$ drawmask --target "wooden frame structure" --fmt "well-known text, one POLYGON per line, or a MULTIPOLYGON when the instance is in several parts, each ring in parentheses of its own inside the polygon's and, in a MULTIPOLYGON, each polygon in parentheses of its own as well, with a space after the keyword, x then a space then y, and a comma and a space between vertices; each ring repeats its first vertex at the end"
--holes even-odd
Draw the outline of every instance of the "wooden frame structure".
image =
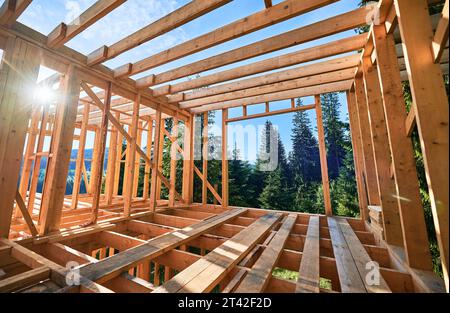
POLYGON ((0 10, 0 48, 3 52, 0 79, 0 292, 209 292, 213 290, 224 292, 449 292, 448 253, 448 188, 448 100, 442 76, 448 73, 448 0, 441 15, 429 17, 427 7, 439 0, 385 0, 229 51, 170 70, 133 80, 131 76, 331 4, 338 0, 286 0, 276 5, 264 0, 265 9, 140 61, 111 70, 102 63, 227 4, 233 0, 195 0, 112 45, 102 47, 86 56, 64 46, 67 42, 122 4, 126 0, 99 0, 79 16, 76 23, 62 24, 46 36, 16 21, 32 0, 6 0, 0 10), (228 197, 228 171, 227 124, 244 120, 299 111, 316 110, 325 208, 325 216, 231 207, 228 197), (331 205, 320 94, 345 91, 347 98, 361 219, 334 217, 331 205), (410 135, 415 128, 419 133, 444 279, 433 274, 428 239, 410 135), (178 79, 360 27, 370 25, 368 32, 185 81, 178 79), (208 181, 208 111, 222 110, 222 167, 221 190, 208 181), (53 90, 54 98, 44 100, 32 97, 41 65, 58 72, 38 85, 53 90), (276 267, 298 272, 298 281, 284 280, 271 275, 276 267), (69 163, 76 162, 73 194, 65 195, 69 163), (403 81, 409 81, 413 102, 410 112, 406 110, 402 86, 403 81), (375 285, 367 281, 368 264, 374 264, 381 275, 375 285), (201 181, 202 203, 193 203, 195 174, 201 181), (89 134, 96 136, 91 160, 86 158, 85 148, 89 134), (269 102, 292 99, 292 106, 287 109, 274 109, 269 102), (295 106, 293 98, 315 96, 315 104, 295 106), (247 107, 265 103, 265 113, 248 114, 247 107), (170 171, 166 178, 163 172, 163 158, 170 153, 170 171), (229 108, 242 107, 242 116, 230 117, 229 108), (72 141, 78 141, 77 159, 71 160, 72 141), (45 176, 43 191, 37 192, 38 179, 42 172, 45 176), (182 163, 182 181, 177 182, 178 160, 182 163), (195 155, 201 155, 201 169, 194 164, 195 155), (52 140, 48 151, 43 151, 48 136, 52 140), (329 288, 320 287, 323 279, 329 282, 329 288), (165 200, 161 191, 163 187, 169 192, 165 200), (172 123, 171 132, 166 129, 167 120, 172 123), (67 284, 67 277, 73 277, 74 284, 67 284), (210 193, 216 204, 208 203, 210 193), (197 119, 203 114, 203 126, 197 119), (45 159, 45 171, 40 170, 45 159))

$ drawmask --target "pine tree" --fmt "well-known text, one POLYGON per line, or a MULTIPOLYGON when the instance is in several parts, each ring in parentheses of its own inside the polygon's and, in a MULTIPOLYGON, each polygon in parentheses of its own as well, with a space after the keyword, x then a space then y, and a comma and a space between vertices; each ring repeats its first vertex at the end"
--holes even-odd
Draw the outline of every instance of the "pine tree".
POLYGON ((328 171, 330 180, 336 179, 339 175, 340 169, 343 164, 345 156, 345 133, 344 133, 346 125, 340 121, 340 111, 339 109, 340 105, 338 95, 337 93, 329 93, 321 95, 321 100, 323 115, 323 122, 327 151, 328 171))
MULTIPOLYGON (((315 206, 317 185, 321 178, 320 169, 320 163, 318 145, 317 141, 313 134, 310 119, 305 111, 299 111, 295 113, 293 120, 293 127, 291 139, 293 144, 293 150, 289 157, 292 179, 293 205, 296 211, 317 213, 317 206, 315 206)), ((301 99, 297 99, 297 107, 302 105, 301 99)))
POLYGON ((284 146, 278 133, 272 126, 271 137, 272 141, 275 137, 278 145, 278 164, 276 169, 268 174, 265 186, 259 198, 260 203, 262 208, 281 210, 293 210, 292 201, 293 203, 292 191, 289 179, 289 167, 284 146))
POLYGON ((248 162, 241 159, 235 142, 231 160, 229 162, 229 201, 230 205, 237 206, 243 206, 248 207, 249 205, 247 194, 247 192, 251 191, 251 187, 249 183, 249 179, 252 171, 250 166, 248 162))

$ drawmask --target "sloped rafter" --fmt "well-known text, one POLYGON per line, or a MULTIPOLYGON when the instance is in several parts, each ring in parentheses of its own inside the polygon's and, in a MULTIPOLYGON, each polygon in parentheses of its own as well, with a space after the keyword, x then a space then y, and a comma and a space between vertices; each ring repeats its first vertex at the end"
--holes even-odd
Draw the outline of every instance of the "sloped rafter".
POLYGON ((138 88, 143 88, 167 82, 191 75, 196 74, 247 59, 293 46, 355 28, 367 24, 370 12, 373 5, 352 11, 315 23, 259 41, 249 45, 245 46, 192 63, 153 76, 151 75, 138 79, 136 82, 138 88))
POLYGON ((128 67, 129 71, 122 71, 123 68, 116 70, 116 76, 136 74, 192 54, 220 44, 230 40, 238 38, 266 27, 272 25, 276 24, 291 18, 308 12, 336 1, 337 0, 310 0, 304 1, 288 0, 280 3, 268 9, 263 10, 212 31, 188 41, 132 64, 128 67))
MULTIPOLYGON (((88 59, 88 65, 94 65, 106 61, 113 58, 118 55, 170 31, 191 21, 232 1, 232 0, 195 0, 176 10, 123 39, 108 47, 104 46, 89 54, 88 59)), ((124 68, 128 68, 127 64, 124 68)))
POLYGON ((98 0, 90 7, 79 16, 69 23, 68 24, 62 23, 55 28, 48 36, 48 41, 47 43, 49 47, 56 48, 61 46, 85 30, 96 22, 103 17, 127 1, 128 0, 98 0))

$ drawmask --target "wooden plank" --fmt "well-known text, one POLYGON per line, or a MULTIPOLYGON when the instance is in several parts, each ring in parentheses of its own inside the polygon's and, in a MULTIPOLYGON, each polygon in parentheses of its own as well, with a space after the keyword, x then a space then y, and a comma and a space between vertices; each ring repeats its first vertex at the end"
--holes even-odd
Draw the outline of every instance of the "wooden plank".
POLYGON ((210 104, 195 108, 189 109, 193 113, 201 113, 214 110, 237 107, 244 105, 256 104, 274 101, 284 100, 293 98, 309 96, 315 95, 320 93, 324 93, 349 90, 354 80, 346 80, 348 81, 337 82, 307 87, 291 90, 272 93, 256 96, 226 101, 210 104))
POLYGON ((311 216, 308 227, 307 235, 302 253, 302 257, 299 270, 299 274, 296 286, 296 293, 320 293, 320 264, 319 260, 320 254, 320 233, 319 216, 311 216))
POLYGON ((446 0, 445 4, 441 13, 441 17, 434 35, 434 40, 433 38, 432 46, 434 57, 435 63, 439 63, 442 56, 444 50, 448 42, 449 38, 449 0, 446 0))
POLYGON ((0 188, 2 195, 0 198, 0 237, 8 238, 16 194, 19 178, 21 161, 29 122, 32 112, 33 95, 28 90, 35 85, 39 70, 40 58, 37 49, 20 39, 12 38, 7 39, 7 46, 4 51, 0 76, 0 188))
MULTIPOLYGON (((342 39, 325 44, 266 59, 261 61, 252 63, 216 73, 204 76, 194 79, 152 89, 155 96, 159 96, 182 91, 195 89, 192 92, 180 94, 183 101, 213 95, 217 93, 214 84, 243 77, 261 73, 319 59, 354 51, 363 48, 367 38, 367 34, 362 34, 351 37, 342 39), (200 88, 205 86, 209 87, 208 89, 200 88), (208 91, 210 87, 214 91, 212 92, 208 91)), ((178 97, 179 95, 169 96, 169 100, 178 97)))
POLYGON ((277 264, 289 236, 295 223, 297 218, 297 214, 289 214, 283 222, 283 223, 261 255, 235 291, 237 293, 260 293, 264 292, 270 279, 272 276, 272 271, 277 264))
POLYGON ((27 209, 24 201, 19 191, 17 189, 16 196, 16 202, 19 209, 33 237, 37 236, 38 232, 30 214, 27 209))
POLYGON ((281 213, 273 213, 262 216, 252 224, 196 262, 154 291, 156 293, 195 292, 193 293, 210 292, 225 275, 244 258, 253 248, 270 230, 281 217, 281 213))
MULTIPOLYGON (((153 81, 153 85, 155 85, 209 70, 254 57, 303 43, 326 36, 331 35, 360 26, 367 24, 367 8, 362 8, 340 15, 312 24, 245 46, 196 62, 165 72, 155 75, 153 81)), ((149 83, 141 84, 142 81, 146 81, 145 77, 137 80, 138 87, 148 87, 149 83)))
POLYGON ((364 81, 366 93, 367 107, 369 117, 369 128, 371 132, 372 143, 378 188, 380 193, 380 198, 383 215, 385 239, 387 243, 399 246, 403 244, 403 239, 402 226, 399 213, 399 203, 396 197, 388 196, 397 194, 395 183, 390 176, 391 153, 390 146, 385 143, 389 142, 385 117, 384 112, 382 95, 380 87, 378 74, 375 67, 371 63, 370 57, 363 57, 363 64, 364 81))
POLYGON ((363 48, 368 36, 364 34, 342 39, 325 44, 293 52, 279 56, 270 58, 257 62, 244 65, 220 72, 207 75, 194 79, 160 87, 153 89, 153 95, 158 96, 194 89, 194 92, 173 95, 169 96, 169 101, 179 101, 200 98, 213 95, 217 93, 215 88, 219 86, 210 86, 218 83, 268 71, 319 59, 357 50, 363 48), (206 86, 210 87, 208 89, 200 88, 206 86), (212 92, 208 91, 211 87, 212 92))
POLYGON ((131 75, 144 71, 195 53, 243 36, 264 28, 268 26, 276 24, 291 18, 308 12, 336 1, 337 0, 312 0, 304 1, 288 0, 282 2, 267 10, 262 10, 244 18, 238 20, 188 41, 139 61, 132 65, 133 69, 130 72, 131 75))
MULTIPOLYGON (((219 89, 227 92, 225 93, 203 98, 185 101, 180 101, 180 108, 184 109, 196 107, 203 105, 259 95, 317 85, 353 79, 359 57, 356 55, 352 57, 345 57, 346 61, 349 60, 354 61, 340 63, 336 67, 349 67, 351 68, 328 72, 328 68, 323 70, 328 73, 323 73, 315 75, 309 75, 308 71, 304 71, 302 67, 284 71, 282 71, 228 84, 222 84, 219 89), (256 87, 245 88, 248 86, 258 86, 256 87), (300 78, 295 78, 299 76, 303 76, 300 78)), ((313 68, 323 68, 320 63, 319 66, 313 66, 313 68)), ((329 68, 333 71, 333 63, 329 68)))
POLYGON ((342 292, 347 293, 366 293, 367 291, 353 259, 352 255, 339 226, 335 218, 331 217, 328 217, 328 224, 337 268, 338 272, 341 289, 342 292))
POLYGON ((193 169, 191 166, 191 161, 193 158, 193 125, 194 127, 192 114, 189 119, 185 122, 184 126, 183 139, 184 137, 183 146, 183 173, 182 192, 182 196, 186 204, 190 204, 192 202, 191 197, 191 190, 193 190, 193 169))
MULTIPOLYGON (((97 223, 100 200, 102 192, 102 185, 104 169, 104 162, 106 146, 108 126, 108 113, 110 110, 112 91, 112 83, 108 83, 106 94, 102 110, 102 120, 101 125, 99 129, 98 136, 98 144, 96 141, 96 147, 99 152, 94 162, 91 163, 91 168, 95 168, 97 170, 93 171, 92 170, 91 185, 93 188, 91 188, 91 193, 93 194, 92 205, 92 216, 91 220, 92 224, 97 223)), ((83 81, 82 85, 83 89, 88 88, 86 84, 83 81)))
POLYGON ((347 92, 347 105, 349 114, 350 128, 351 138, 353 150, 355 169, 355 176, 357 184, 358 198, 358 203, 360 211, 360 216, 363 221, 367 220, 367 213, 368 199, 366 186, 364 180, 364 166, 363 153, 361 145, 361 135, 359 127, 359 123, 357 113, 355 91, 353 87, 352 90, 347 92))
POLYGON ((127 1, 125 0, 98 0, 91 6, 79 16, 74 19, 74 20, 67 24, 63 23, 57 26, 48 36, 48 46, 52 48, 57 48, 63 45, 70 40, 85 30, 96 22, 103 17, 127 1))
POLYGON ((39 267, 34 269, 33 269, 17 275, 1 280, 0 281, 0 293, 10 293, 23 288, 30 285, 35 284, 41 281, 49 279, 50 275, 50 269, 46 267, 39 267))
POLYGON ((88 57, 88 64, 91 65, 97 64, 113 58, 124 52, 129 50, 166 33, 218 8, 232 1, 233 0, 212 0, 208 1, 198 0, 194 0, 180 8, 161 18, 121 40, 108 47, 106 46, 102 47, 96 51, 92 52, 88 57))
POLYGON ((347 243, 347 245, 350 250, 355 263, 360 275, 363 279, 365 286, 366 290, 370 293, 390 293, 391 291, 389 287, 384 279, 380 273, 379 282, 376 284, 372 284, 367 281, 366 277, 371 273, 368 272, 374 268, 366 266, 372 262, 373 262, 366 250, 359 240, 355 233, 351 227, 345 219, 335 219, 347 243))
POLYGON ((134 106, 133 113, 132 123, 129 129, 129 135, 131 139, 128 143, 128 147, 126 157, 124 182, 123 186, 124 208, 124 213, 126 216, 130 216, 132 203, 134 179, 135 175, 139 175, 136 171, 135 163, 136 161, 137 139, 138 129, 139 109, 140 105, 140 98, 139 93, 134 102, 134 106))
POLYGON ((164 138, 161 138, 161 133, 162 135, 161 129, 164 128, 163 122, 161 118, 161 112, 157 110, 156 117, 155 132, 155 136, 153 150, 153 169, 151 175, 150 199, 150 210, 154 212, 156 210, 157 202, 157 190, 158 186, 157 182, 158 178, 158 167, 157 167, 160 162, 161 155, 160 146, 160 141, 164 138))
POLYGON ((367 103, 366 94, 364 86, 364 82, 362 77, 356 77, 355 80, 356 110, 357 118, 358 122, 357 126, 359 129, 361 136, 361 144, 364 160, 364 170, 365 174, 368 198, 368 204, 373 205, 380 205, 380 197, 377 180, 376 173, 370 128, 366 127, 369 125, 369 118, 367 108, 367 103))
MULTIPOLYGON (((72 199, 71 208, 74 209, 77 207, 81 181, 82 177, 82 173, 83 167, 85 160, 85 150, 87 135, 87 128, 89 116, 90 108, 90 104, 85 102, 84 106, 83 117, 80 133, 80 136, 77 156, 75 172, 74 179, 72 195, 72 199)), ((85 179, 85 185, 87 186, 89 182, 85 179)))
POLYGON ((147 243, 128 250, 103 260, 95 264, 91 264, 80 268, 80 274, 85 277, 97 282, 101 283, 119 275, 140 263, 147 260, 153 259, 172 249, 184 244, 216 227, 221 225, 230 220, 246 212, 248 209, 237 209, 226 212, 193 225, 181 230, 171 232, 150 240, 147 243))
MULTIPOLYGON (((242 116, 240 117, 230 118, 226 120, 226 123, 230 123, 235 122, 251 119, 278 115, 290 113, 315 109, 315 104, 311 105, 304 105, 292 108, 287 109, 273 110, 267 113, 266 112, 242 116)), ((244 105, 243 108, 245 107, 244 105)))
POLYGON ((265 6, 267 8, 273 7, 272 6, 272 0, 264 0, 265 6))
POLYGON ((209 148, 209 136, 208 132, 209 128, 208 116, 209 112, 205 112, 203 115, 202 141, 202 174, 204 179, 202 181, 202 204, 205 205, 207 204, 208 194, 207 181, 208 183, 208 170, 209 148))
POLYGON ((46 190, 42 196, 40 214, 40 234, 42 235, 59 230, 61 218, 70 160, 70 153, 72 145, 75 125, 76 114, 80 88, 80 82, 78 78, 77 71, 71 66, 62 81, 61 89, 63 93, 62 101, 59 103, 56 115, 50 151, 54 156, 48 160, 44 190, 46 190))
MULTIPOLYGON (((420 193, 413 147, 411 139, 405 136, 406 130, 403 121, 406 114, 406 108, 403 95, 403 89, 396 61, 395 43, 392 35, 387 35, 384 27, 373 25, 374 43, 377 53, 377 66, 382 98, 382 104, 384 113, 383 118, 386 124, 392 167, 394 174, 395 189, 397 196, 403 239, 403 244, 409 265, 414 268, 431 269, 431 258, 426 225, 420 193)), ((384 219, 384 206, 383 208, 383 221, 384 219)), ((386 231, 386 236, 390 235, 386 231)))
POLYGON ((435 64, 433 55, 430 50, 433 33, 428 13, 426 0, 407 1, 403 0, 394 0, 395 7, 397 12, 404 53, 413 101, 416 106, 416 119, 419 133, 432 209, 442 265, 444 278, 447 292, 449 291, 449 275, 448 271, 449 261, 449 178, 447 174, 449 169, 449 116, 448 99, 442 76, 442 72, 439 64, 435 64))
POLYGON ((14 23, 32 2, 32 0, 5 0, 0 9, 0 24, 9 27, 13 25, 14 23))
POLYGON ((227 123, 228 115, 228 109, 222 109, 222 123, 221 127, 222 131, 222 146, 221 150, 222 154, 222 206, 227 209, 229 202, 229 171, 228 164, 229 166, 228 157, 228 127, 227 123))
POLYGON ((333 215, 331 204, 330 189, 330 185, 328 173, 327 152, 325 142, 325 135, 323 125, 322 106, 321 102, 320 95, 316 95, 315 98, 316 113, 318 136, 319 149, 320 155, 321 173, 323 190, 325 211, 326 215, 329 216, 333 215))
POLYGON ((179 133, 178 129, 179 127, 178 118, 174 117, 173 120, 172 137, 173 141, 171 145, 170 158, 170 177, 169 200, 169 206, 175 206, 176 179, 177 169, 177 147, 179 147, 177 140, 178 140, 178 133, 179 133))

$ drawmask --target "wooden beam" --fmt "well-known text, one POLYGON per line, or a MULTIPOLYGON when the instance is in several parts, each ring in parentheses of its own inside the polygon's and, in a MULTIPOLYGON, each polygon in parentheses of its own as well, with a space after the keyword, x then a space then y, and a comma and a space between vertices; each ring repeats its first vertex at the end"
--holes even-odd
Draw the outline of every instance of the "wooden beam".
MULTIPOLYGON (((115 126, 112 126, 110 133, 110 137, 108 153, 108 158, 106 174, 105 185, 105 196, 106 204, 112 204, 115 185, 116 169, 118 140, 119 132, 115 126)), ((120 145, 122 144, 120 141, 120 145)))
POLYGON ((94 65, 106 61, 115 57, 122 53, 140 45, 148 41, 164 34, 193 20, 218 8, 232 1, 233 0, 212 0, 210 1, 194 0, 180 8, 161 18, 132 34, 108 47, 106 46, 102 47, 96 51, 92 52, 88 57, 88 65, 94 65))
POLYGON ((336 265, 339 277, 339 281, 342 292, 347 293, 367 293, 363 279, 360 275, 359 272, 344 236, 335 218, 333 217, 327 217, 331 240, 336 261, 336 265))
POLYGON ((434 37, 432 44, 432 48, 434 57, 434 62, 439 64, 441 58, 444 50, 448 42, 449 38, 449 0, 446 0, 445 4, 441 13, 441 17, 439 23, 435 32, 434 37))
POLYGON ((272 6, 272 0, 264 0, 265 6, 267 8, 273 7, 272 6))
POLYGON ((228 109, 222 109, 222 146, 221 150, 222 154, 222 207, 227 208, 229 204, 229 184, 228 151, 228 127, 227 123, 228 117, 228 109))
POLYGON ((134 267, 138 264, 148 260, 153 259, 181 245, 185 244, 191 240, 207 232, 211 229, 221 225, 233 218, 241 215, 247 211, 247 209, 237 209, 222 214, 188 227, 188 228, 166 234, 150 240, 145 244, 127 250, 112 257, 107 258, 95 264, 90 264, 80 268, 80 275, 100 283, 107 281, 134 267))
POLYGON ((237 293, 260 293, 264 292, 272 275, 273 270, 277 264, 280 258, 289 235, 291 232, 297 217, 295 214, 289 214, 283 222, 280 228, 270 242, 256 262, 235 291, 237 293))
POLYGON ((292 108, 276 110, 271 111, 268 113, 260 113, 242 116, 240 117, 230 118, 226 120, 226 123, 238 122, 239 121, 258 118, 271 116, 290 113, 301 111, 310 110, 315 109, 315 104, 311 105, 304 105, 292 108))
POLYGON ((182 91, 194 89, 194 92, 185 93, 181 94, 181 100, 180 99, 180 94, 168 95, 169 101, 179 101, 189 100, 213 95, 218 92, 211 85, 230 80, 285 67, 345 53, 355 51, 362 48, 367 40, 366 34, 362 34, 351 37, 342 39, 325 44, 297 51, 246 65, 241 66, 231 69, 207 75, 194 79, 165 86, 153 89, 154 96, 159 96, 182 91), (209 86, 209 89, 201 89, 205 86, 209 86), (213 88, 212 93, 208 90, 213 88), (165 87, 170 86, 170 90, 165 87))
POLYGON ((131 139, 128 143, 127 148, 124 179, 123 189, 124 205, 124 213, 126 216, 130 216, 131 212, 133 193, 134 178, 136 174, 136 170, 135 164, 136 160, 137 139, 138 129, 138 123, 140 102, 140 98, 139 93, 134 102, 134 106, 133 113, 132 123, 129 129, 129 135, 131 139))
MULTIPOLYGON (((76 209, 78 204, 78 199, 80 191, 80 187, 82 176, 82 171, 84 166, 85 158, 85 150, 87 135, 87 128, 89 116, 90 108, 90 104, 85 102, 84 107, 83 118, 80 132, 80 136, 77 156, 73 187, 72 193, 71 204, 71 209, 76 209)), ((89 182, 85 180, 85 185, 88 186, 89 182)))
POLYGON ((385 239, 387 243, 399 246, 403 245, 403 240, 402 227, 399 212, 399 205, 397 197, 392 195, 396 195, 396 186, 390 175, 391 153, 389 145, 387 145, 388 139, 387 128, 384 113, 381 90, 380 89, 378 74, 375 67, 371 63, 370 57, 363 57, 363 71, 367 105, 366 109, 368 112, 369 122, 368 126, 371 132, 372 143, 376 173, 376 178, 378 185, 383 216, 385 239))
POLYGON ((48 279, 50 278, 50 274, 51 272, 49 268, 45 267, 40 267, 33 269, 17 275, 4 279, 0 281, 0 293, 11 293, 18 289, 22 289, 27 286, 31 286, 32 285, 48 279))
POLYGON ((17 190, 15 199, 18 207, 33 237, 37 236, 38 232, 31 216, 27 209, 27 208, 23 199, 19 191, 17 190))
MULTIPOLYGON (((254 78, 244 81, 240 81, 233 83, 220 85, 222 90, 228 89, 226 93, 203 98, 180 102, 180 108, 186 109, 208 104, 261 95, 276 92, 295 89, 317 85, 353 79, 356 67, 350 68, 309 76, 308 74, 298 74, 303 72, 303 68, 297 68, 287 71, 294 75, 286 75, 286 71, 279 72, 254 78), (246 85, 257 86, 248 88, 246 85), (299 76, 304 76, 300 78, 295 78, 299 76)), ((355 57, 352 65, 356 66, 356 59, 355 57)))
POLYGON ((40 214, 40 234, 43 235, 59 230, 61 219, 69 165, 74 132, 76 115, 80 89, 80 81, 78 77, 78 72, 71 66, 62 79, 60 88, 63 96, 60 103, 58 103, 50 151, 54 156, 48 160, 47 167, 46 178, 43 189, 47 191, 42 196, 40 214))
POLYGON ((0 197, 0 237, 8 238, 11 220, 13 212, 14 204, 19 177, 21 161, 29 122, 32 112, 32 92, 29 91, 34 89, 39 70, 40 60, 38 52, 33 46, 29 45, 21 39, 9 38, 7 41, 7 46, 4 52, 0 77, 0 190, 2 190, 2 197, 0 197))
MULTIPOLYGON (((152 86, 209 70, 254 57, 307 42, 312 40, 331 35, 363 25, 367 24, 367 8, 362 8, 312 24, 245 46, 193 63, 165 72, 155 75, 152 86)), ((145 77, 137 80, 137 87, 149 87, 145 77)))
POLYGON ((281 213, 270 213, 262 217, 214 250, 207 254, 206 256, 199 260, 154 291, 156 293, 195 292, 193 293, 207 292, 211 291, 229 271, 241 261, 270 230, 281 217, 281 213))
POLYGON ((320 95, 316 95, 315 98, 316 113, 318 136, 319 149, 320 155, 321 173, 323 189, 324 198, 325 212, 327 216, 332 216, 333 214, 331 203, 330 190, 330 186, 328 173, 327 152, 325 142, 325 135, 323 125, 322 106, 321 102, 320 95))
POLYGON ((302 253, 302 260, 301 258, 299 273, 295 292, 300 293, 318 293, 320 285, 320 231, 319 216, 311 216, 309 222, 306 239, 302 253))
POLYGON ((193 116, 191 115, 189 119, 184 123, 184 130, 183 134, 184 138, 183 145, 183 173, 182 192, 182 196, 186 204, 190 204, 193 200, 191 196, 193 189, 193 164, 191 160, 193 161, 193 137, 194 127, 193 116))
POLYGON ((403 91, 399 70, 396 62, 395 42, 393 36, 386 33, 385 27, 373 25, 373 38, 377 56, 377 67, 384 114, 382 117, 385 121, 390 149, 390 156, 395 179, 395 188, 402 229, 405 253, 409 267, 431 270, 431 258, 426 225, 420 193, 413 148, 411 139, 405 136, 406 132, 404 121, 406 114, 406 107, 404 102, 403 91))
MULTIPOLYGON (((380 195, 378 187, 372 143, 370 128, 366 127, 369 125, 369 118, 367 108, 366 92, 364 86, 364 82, 362 77, 356 77, 355 80, 356 109, 359 130, 361 134, 361 145, 364 158, 364 165, 365 179, 368 192, 368 205, 380 205, 380 195)), ((364 216, 368 219, 368 213, 364 216)))
POLYGON ((171 145, 170 156, 170 177, 169 200, 169 206, 171 207, 175 206, 176 179, 177 171, 177 147, 179 147, 177 140, 178 140, 178 134, 179 124, 178 120, 175 116, 173 119, 172 138, 174 140, 171 145))
MULTIPOLYGON (((312 0, 304 1, 288 0, 282 2, 267 10, 263 10, 207 33, 188 41, 144 59, 133 64, 131 70, 128 75, 136 74, 181 58, 243 36, 272 25, 282 22, 291 18, 308 12, 336 1, 337 0, 312 0)), ((153 76, 148 76, 147 82, 152 83, 153 76)))
POLYGON ((127 1, 125 0, 97 0, 94 4, 68 24, 63 23, 57 26, 48 36, 48 46, 52 48, 57 48, 63 45, 70 40, 85 30, 96 22, 103 17, 127 1))
POLYGON ((379 279, 378 284, 373 284, 368 281, 367 276, 371 270, 370 263, 374 263, 363 246, 355 233, 351 227, 345 219, 335 219, 331 224, 337 225, 340 229, 350 251, 359 274, 363 280, 364 285, 367 292, 374 293, 390 293, 391 291, 389 287, 380 272, 379 279))
POLYGON ((349 90, 353 81, 351 80, 346 81, 331 83, 285 91, 278 92, 257 96, 226 101, 210 104, 191 109, 191 113, 199 113, 227 108, 238 107, 238 106, 256 104, 274 101, 283 100, 299 97, 311 96, 322 92, 323 93, 342 91, 349 90))
POLYGON ((400 31, 402 39, 408 75, 411 87, 412 98, 416 106, 416 120, 419 133, 432 209, 434 222, 440 253, 446 290, 449 291, 449 281, 448 262, 449 254, 449 178, 447 174, 449 167, 449 115, 448 100, 443 80, 440 65, 435 63, 434 57, 430 50, 433 33, 428 13, 426 0, 407 1, 403 0, 394 0, 395 7, 397 12, 400 31))
POLYGON ((358 201, 360 212, 360 216, 363 221, 367 220, 368 216, 368 200, 367 189, 365 184, 364 163, 364 159, 363 152, 361 144, 361 135, 357 113, 357 108, 356 97, 354 87, 352 90, 347 92, 347 102, 349 115, 351 138, 353 150, 355 170, 355 176, 357 184, 358 196, 358 201))
POLYGON ((13 25, 14 23, 32 2, 32 0, 5 0, 3 4, 0 8, 0 24, 9 27, 13 25))
POLYGON ((153 168, 151 176, 150 200, 150 210, 154 212, 156 210, 157 202, 157 191, 158 169, 158 165, 160 161, 160 149, 161 133, 162 135, 161 129, 165 126, 162 123, 161 115, 161 111, 157 111, 156 116, 155 133, 155 137, 153 149, 153 168))
POLYGON ((202 148, 202 174, 204 179, 202 181, 202 204, 206 205, 208 200, 207 201, 208 191, 207 185, 208 179, 208 170, 209 148, 209 135, 208 131, 209 129, 208 112, 205 112, 203 115, 202 141, 203 141, 202 148))

